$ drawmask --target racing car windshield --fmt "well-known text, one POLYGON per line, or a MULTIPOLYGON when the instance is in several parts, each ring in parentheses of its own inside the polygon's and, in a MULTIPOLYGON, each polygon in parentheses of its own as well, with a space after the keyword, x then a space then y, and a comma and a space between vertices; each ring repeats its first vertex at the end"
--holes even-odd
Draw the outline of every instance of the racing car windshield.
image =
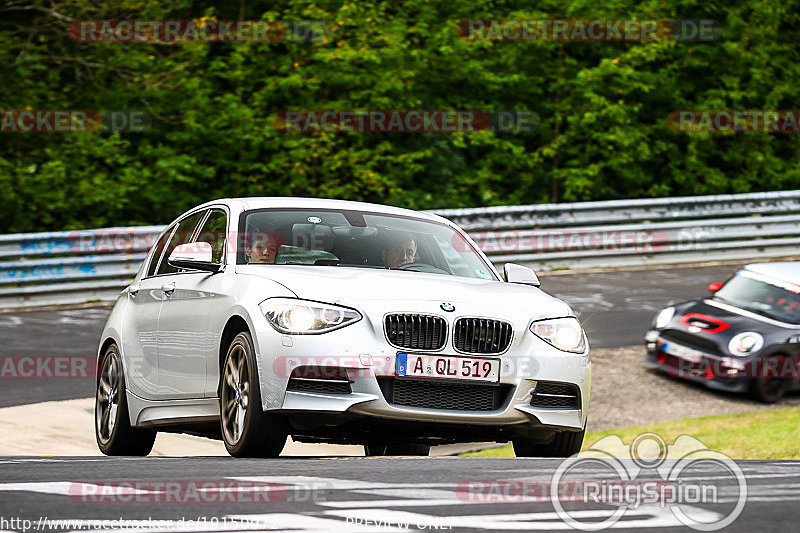
POLYGON ((746 271, 741 271, 714 294, 714 299, 718 300, 772 319, 791 324, 800 324, 800 287, 790 284, 768 279, 746 271))
POLYGON ((493 270, 460 232, 445 224, 419 218, 355 211, 317 209, 260 209, 244 212, 240 218, 237 260, 239 264, 271 264, 388 269, 456 276, 480 279, 497 280, 493 270))

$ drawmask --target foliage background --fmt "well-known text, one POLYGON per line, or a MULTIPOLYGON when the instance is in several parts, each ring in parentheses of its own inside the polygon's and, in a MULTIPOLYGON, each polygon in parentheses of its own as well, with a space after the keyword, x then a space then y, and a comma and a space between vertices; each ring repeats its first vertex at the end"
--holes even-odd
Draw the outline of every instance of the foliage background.
POLYGON ((800 148, 797 135, 775 134, 708 135, 672 132, 666 127, 666 116, 675 109, 793 109, 798 107, 800 20, 799 0, 575 0, 519 2, 475 0, 241 1, 91 0, 0 1, 0 109, 145 109, 155 117, 153 127, 142 133, 58 134, 0 134, 0 233, 169 222, 186 208, 216 197, 259 195, 328 197, 385 203, 419 209, 723 193, 800 188, 800 148), (280 109, 514 109, 535 111, 542 119, 538 128, 524 133, 326 134, 289 134, 276 131, 272 118, 280 109), (723 24, 722 39, 709 43, 676 42, 618 43, 472 42, 457 37, 457 21, 478 18, 713 18, 723 24), (78 43, 65 34, 71 20, 144 19, 197 19, 204 15, 220 19, 325 20, 335 29, 327 41, 310 43, 185 43, 175 44, 78 43))

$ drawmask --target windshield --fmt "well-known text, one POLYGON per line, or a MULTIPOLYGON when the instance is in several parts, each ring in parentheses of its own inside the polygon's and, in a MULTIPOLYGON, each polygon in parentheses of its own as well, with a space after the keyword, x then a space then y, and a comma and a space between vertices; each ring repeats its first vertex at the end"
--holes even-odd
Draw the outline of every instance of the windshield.
POLYGON ((792 324, 800 324, 800 287, 774 280, 769 280, 746 271, 741 271, 714 294, 714 298, 769 318, 792 324))
POLYGON ((447 225, 413 218, 364 212, 332 210, 262 209, 242 213, 237 263, 242 264, 270 264, 391 269, 482 279, 497 280, 490 267, 460 233, 447 225))

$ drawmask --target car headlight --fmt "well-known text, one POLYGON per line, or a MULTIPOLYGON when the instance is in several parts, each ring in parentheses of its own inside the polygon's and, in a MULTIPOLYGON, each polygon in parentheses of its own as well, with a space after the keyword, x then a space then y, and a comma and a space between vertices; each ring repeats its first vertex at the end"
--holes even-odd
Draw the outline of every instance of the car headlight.
POLYGON ((583 353, 586 347, 585 336, 579 321, 573 317, 550 319, 534 322, 529 329, 537 336, 560 350, 575 353, 583 353))
POLYGON ((294 334, 316 334, 323 333, 349 325, 361 319, 361 315, 355 310, 335 305, 290 298, 273 298, 263 301, 259 306, 262 312, 273 327, 281 333, 294 334))
POLYGON ((671 306, 660 311, 656 317, 654 324, 656 329, 661 329, 667 326, 673 317, 675 313, 675 308, 671 306))
POLYGON ((759 333, 753 332, 744 332, 734 336, 729 342, 728 347, 729 351, 734 355, 741 356, 745 356, 758 351, 763 347, 764 341, 763 337, 759 333))

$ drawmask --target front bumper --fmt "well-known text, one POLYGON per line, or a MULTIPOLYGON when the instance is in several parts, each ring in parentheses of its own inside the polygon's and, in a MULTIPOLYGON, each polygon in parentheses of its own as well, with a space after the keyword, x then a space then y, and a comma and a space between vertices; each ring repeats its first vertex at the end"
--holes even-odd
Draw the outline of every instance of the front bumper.
MULTIPOLYGON (((552 408, 538 408, 531 405, 532 392, 543 379, 525 378, 502 378, 498 386, 508 386, 508 395, 499 408, 491 411, 454 410, 407 406, 390 402, 379 384, 379 379, 392 379, 367 367, 346 369, 352 390, 351 394, 332 394, 292 391, 286 391, 280 410, 294 412, 313 412, 346 413, 399 421, 434 422, 487 426, 528 425, 580 430, 584 427, 586 409, 588 405, 588 387, 581 389, 581 405, 580 409, 552 408)), ((590 365, 586 366, 585 371, 580 377, 573 375, 570 381, 562 374, 554 372, 547 381, 567 382, 572 383, 583 380, 587 382, 590 377, 590 365)), ((466 385, 474 385, 471 383, 457 382, 466 385)))
POLYGON ((661 370, 671 376, 700 383, 711 389, 737 393, 746 392, 749 388, 750 380, 745 377, 751 375, 753 362, 750 358, 729 357, 712 354, 681 345, 674 350, 669 345, 675 346, 677 344, 661 337, 657 331, 650 331, 648 335, 646 346, 646 363, 652 368, 661 370))
MULTIPOLYGON (((516 433, 532 432, 536 429, 579 431, 585 427, 591 387, 591 363, 588 349, 583 355, 561 352, 527 331, 527 323, 515 326, 516 336, 508 352, 498 356, 474 356, 501 360, 499 386, 507 388, 507 395, 496 409, 479 411, 412 407, 391 402, 379 380, 394 379, 397 354, 406 351, 390 346, 383 336, 382 324, 365 319, 351 326, 321 335, 291 336, 279 335, 270 327, 260 328, 255 336, 262 396, 264 409, 294 415, 324 414, 320 419, 334 425, 352 417, 367 418, 385 423, 415 423, 423 425, 430 431, 437 425, 482 428, 510 428, 516 433), (309 363, 342 369, 350 383, 350 392, 346 394, 287 390, 292 368, 309 363), (560 383, 575 387, 580 397, 577 408, 554 408, 531 405, 532 392, 542 382, 560 383)), ((459 357, 455 351, 446 347, 438 354, 459 357)))

